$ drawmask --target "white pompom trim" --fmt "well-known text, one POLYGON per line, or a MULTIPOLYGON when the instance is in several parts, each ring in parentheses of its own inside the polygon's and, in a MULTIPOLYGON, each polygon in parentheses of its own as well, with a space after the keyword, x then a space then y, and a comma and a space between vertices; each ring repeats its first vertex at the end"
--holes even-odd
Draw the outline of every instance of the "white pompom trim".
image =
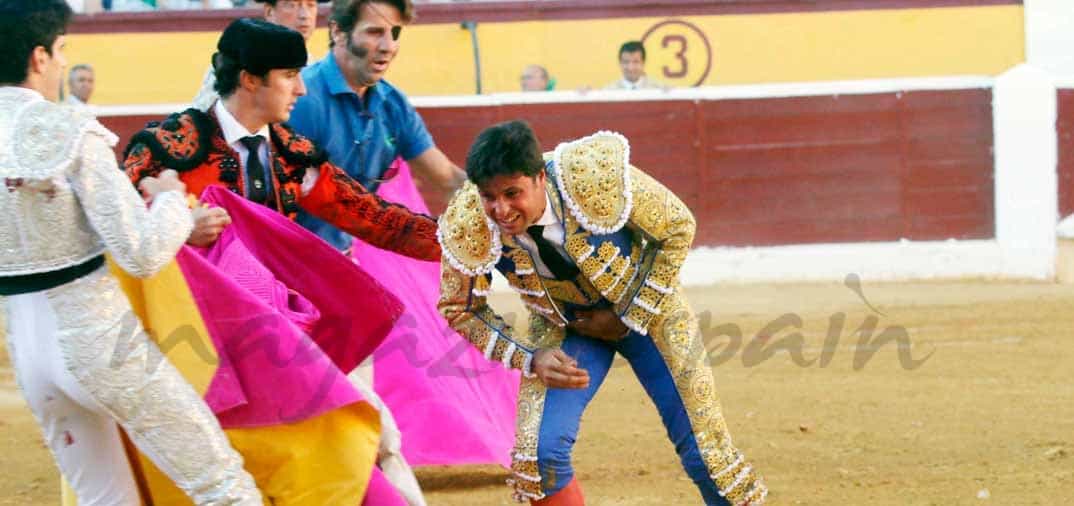
POLYGON ((714 480, 719 480, 722 476, 726 474, 735 468, 742 463, 744 459, 744 455, 740 454, 734 462, 719 472, 710 476, 714 480))
POLYGON ((508 346, 503 355, 501 359, 501 363, 506 367, 510 367, 511 358, 516 349, 516 344, 511 341, 508 346))
POLYGON ((554 150, 553 161, 555 168, 555 178, 557 186, 570 212, 584 229, 594 234, 609 234, 620 230, 626 223, 632 210, 633 200, 629 167, 630 153, 630 146, 628 140, 622 135, 616 132, 606 131, 599 131, 594 134, 574 141, 559 144, 554 150), (561 168, 562 156, 565 151, 575 145, 582 144, 601 136, 611 136, 616 138, 624 145, 624 155, 622 171, 625 202, 624 208, 617 222, 610 227, 605 227, 592 223, 566 189, 565 182, 561 168))
POLYGON ((512 285, 510 285, 512 289, 521 294, 539 298, 544 296, 546 292, 542 290, 534 291, 535 290, 530 290, 512 285))
POLYGON ((670 288, 659 285, 650 280, 651 279, 646 278, 644 284, 662 294, 667 295, 671 294, 674 290, 670 288))
POLYGON ((489 339, 483 351, 483 355, 487 360, 491 360, 491 356, 494 350, 496 342, 499 338, 497 333, 491 329, 489 329, 489 339))
POLYGON ((550 315, 555 312, 552 310, 528 301, 523 301, 524 305, 531 309, 532 309, 546 315, 550 315))
POLYGON ((633 331, 641 335, 647 335, 647 329, 640 324, 625 316, 621 318, 622 322, 633 331))
POLYGON ((442 231, 446 229, 445 225, 446 213, 438 220, 437 235, 438 242, 441 246, 442 254, 449 262, 453 268, 470 276, 476 276, 490 273, 499 261, 502 253, 502 245, 498 228, 487 215, 482 212, 484 218, 490 233, 491 243, 489 252, 491 259, 488 263, 476 267, 472 269, 463 264, 451 251, 447 244, 442 231))
POLYGON ((638 306, 655 315, 662 314, 659 308, 651 306, 643 300, 636 297, 633 299, 633 303, 638 306))

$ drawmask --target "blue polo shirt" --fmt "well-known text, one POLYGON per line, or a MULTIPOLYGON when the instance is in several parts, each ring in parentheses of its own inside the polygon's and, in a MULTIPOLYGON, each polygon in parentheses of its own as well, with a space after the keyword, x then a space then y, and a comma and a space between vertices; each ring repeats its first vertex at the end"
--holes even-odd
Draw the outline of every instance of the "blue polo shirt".
MULTIPOLYGON (((288 122, 299 133, 308 137, 329 155, 330 159, 371 191, 375 191, 382 177, 396 156, 410 161, 435 145, 423 121, 403 93, 384 80, 367 89, 364 100, 349 87, 331 52, 326 57, 301 71, 308 94, 299 98, 288 122)), ((348 249, 352 240, 348 234, 304 212, 300 212, 297 220, 299 224, 310 230, 340 250, 348 249)))

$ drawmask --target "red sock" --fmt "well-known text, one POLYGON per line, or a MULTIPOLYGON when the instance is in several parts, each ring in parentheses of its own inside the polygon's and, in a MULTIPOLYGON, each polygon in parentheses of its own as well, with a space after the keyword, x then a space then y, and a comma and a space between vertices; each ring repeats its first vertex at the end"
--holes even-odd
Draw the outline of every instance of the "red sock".
POLYGON ((572 479, 565 487, 553 495, 544 498, 540 500, 531 500, 531 506, 584 506, 585 502, 581 487, 577 479, 572 479))

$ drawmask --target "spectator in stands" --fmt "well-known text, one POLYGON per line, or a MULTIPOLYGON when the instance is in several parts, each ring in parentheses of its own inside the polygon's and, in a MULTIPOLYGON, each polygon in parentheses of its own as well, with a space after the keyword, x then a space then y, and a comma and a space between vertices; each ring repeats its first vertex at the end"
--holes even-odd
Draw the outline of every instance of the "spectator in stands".
POLYGON ((110 11, 151 11, 157 9, 157 0, 111 0, 110 11))
POLYGON ((186 10, 231 8, 237 6, 233 0, 86 0, 87 5, 86 12, 96 12, 89 8, 88 4, 92 1, 98 1, 105 10, 116 11, 141 11, 164 10, 186 10))
POLYGON ((641 41, 628 41, 621 45, 618 53, 619 63, 622 74, 622 78, 606 86, 605 90, 667 89, 667 85, 651 79, 646 75, 644 68, 646 57, 646 51, 641 41))
POLYGON ((94 90, 95 84, 95 72, 91 65, 87 64, 77 64, 72 67, 69 72, 68 79, 69 92, 65 98, 65 103, 75 106, 80 107, 88 106, 90 98, 94 90))
MULTIPOLYGON (((316 28, 318 3, 325 3, 331 0, 255 0, 256 2, 264 4, 264 19, 269 22, 286 27, 299 32, 307 43, 316 28)), ((211 65, 203 78, 202 84, 192 103, 193 107, 206 112, 219 97, 215 89, 215 75, 211 65)))
POLYGON ((307 42, 316 28, 318 3, 327 3, 330 0, 254 0, 264 6, 264 20, 290 28, 300 33, 307 42))
POLYGON ((525 67, 520 78, 522 91, 550 91, 554 89, 555 83, 550 77, 547 69, 540 65, 532 64, 525 67))

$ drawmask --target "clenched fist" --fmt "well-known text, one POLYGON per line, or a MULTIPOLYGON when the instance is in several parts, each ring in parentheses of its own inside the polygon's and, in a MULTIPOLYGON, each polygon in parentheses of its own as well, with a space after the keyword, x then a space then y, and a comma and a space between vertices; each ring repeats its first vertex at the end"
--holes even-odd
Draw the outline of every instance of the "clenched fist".
POLYGON ((186 186, 179 178, 176 171, 170 169, 162 171, 157 177, 147 177, 142 179, 138 186, 145 201, 149 204, 157 194, 167 191, 174 191, 185 192, 186 186))

